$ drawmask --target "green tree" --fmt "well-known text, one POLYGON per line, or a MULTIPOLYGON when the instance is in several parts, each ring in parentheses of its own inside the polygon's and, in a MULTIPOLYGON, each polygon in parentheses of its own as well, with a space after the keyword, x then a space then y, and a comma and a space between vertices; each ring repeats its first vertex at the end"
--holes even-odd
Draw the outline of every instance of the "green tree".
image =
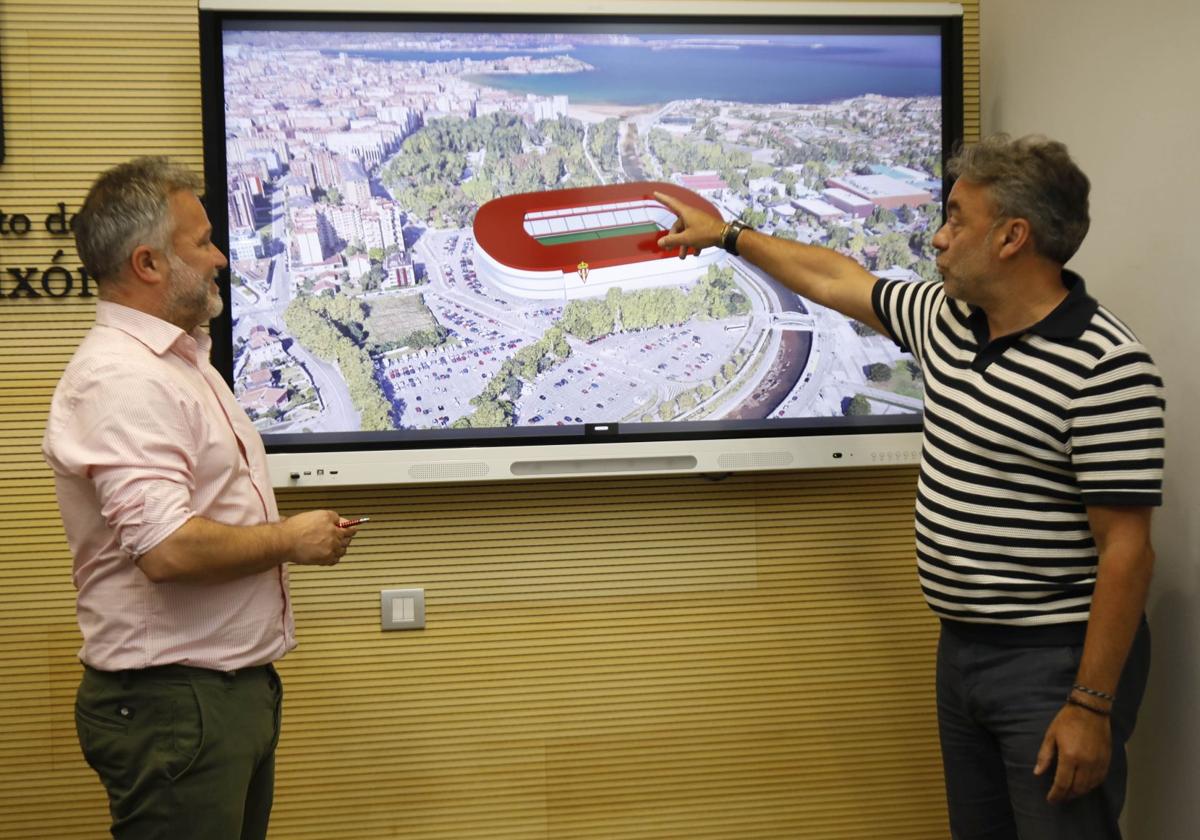
POLYGON ((485 176, 477 176, 462 184, 463 195, 476 205, 482 205, 495 198, 497 194, 493 182, 485 176))
POLYGON ((374 263, 363 277, 362 282, 363 288, 365 292, 375 292, 380 288, 383 278, 383 269, 378 263, 374 263))
POLYGON ((468 428, 491 428, 511 426, 515 415, 513 403, 504 400, 492 401, 485 401, 477 397, 472 399, 472 403, 476 405, 476 411, 467 418, 460 418, 465 421, 468 428))
POLYGON ((887 364, 881 363, 873 363, 866 366, 865 372, 866 377, 869 381, 881 383, 889 381, 892 377, 892 370, 887 364))
POLYGON ((774 167, 759 163, 755 163, 750 166, 748 174, 751 179, 758 179, 771 177, 775 171, 774 167))
POLYGON ((876 260, 876 268, 882 270, 894 266, 906 268, 912 264, 914 258, 907 239, 902 234, 894 233, 888 233, 880 240, 876 260))
POLYGON ((868 399, 865 395, 857 394, 850 398, 843 400, 843 414, 846 416, 866 416, 871 414, 871 407, 868 399))
POLYGON ((928 280, 932 281, 940 278, 940 273, 937 269, 936 264, 930 260, 921 260, 914 265, 914 269, 923 280, 928 280))
POLYGON ((835 225, 828 228, 828 238, 826 245, 830 248, 841 251, 847 248, 850 242, 851 236, 849 229, 840 225, 835 225))
POLYGON ((890 228, 896 224, 897 220, 896 214, 892 211, 886 208, 877 205, 872 211, 867 220, 867 224, 871 227, 877 230, 886 228, 890 228))
MULTIPOLYGON (((375 366, 367 353, 345 334, 348 324, 333 321, 325 314, 342 306, 329 299, 303 296, 293 299, 283 317, 289 332, 302 345, 321 358, 336 362, 341 371, 354 406, 360 413, 362 430, 385 430, 393 428, 390 403, 384 398, 375 376, 375 366)), ((351 302, 347 301, 344 312, 350 313, 351 302)))
POLYGON ((589 341, 611 334, 615 326, 615 318, 612 310, 605 301, 594 299, 578 299, 569 302, 564 309, 560 324, 568 332, 585 341, 589 341))
POLYGON ((588 149, 594 161, 604 170, 610 172, 615 171, 618 160, 618 129, 619 121, 615 118, 609 118, 591 128, 588 141, 588 149))
POLYGON ((748 207, 741 213, 741 220, 751 227, 757 228, 765 224, 767 217, 767 213, 765 210, 748 207))

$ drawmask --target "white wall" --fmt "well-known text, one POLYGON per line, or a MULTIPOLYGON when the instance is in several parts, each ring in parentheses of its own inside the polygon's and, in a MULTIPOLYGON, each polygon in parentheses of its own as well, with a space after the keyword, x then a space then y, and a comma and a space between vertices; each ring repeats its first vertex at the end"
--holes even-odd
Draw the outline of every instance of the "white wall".
POLYGON ((1149 609, 1154 645, 1150 685, 1131 747, 1131 776, 1125 818, 1127 840, 1193 840, 1200 835, 1200 592, 1200 286, 1200 94, 1200 4, 1194 0, 983 0, 981 7, 981 112, 983 132, 1042 133, 1064 141, 1092 181, 1092 229, 1071 266, 1085 277, 1090 291, 1138 332, 1158 363, 1167 386, 1167 474, 1164 506, 1155 518, 1154 537, 1158 560, 1149 609))

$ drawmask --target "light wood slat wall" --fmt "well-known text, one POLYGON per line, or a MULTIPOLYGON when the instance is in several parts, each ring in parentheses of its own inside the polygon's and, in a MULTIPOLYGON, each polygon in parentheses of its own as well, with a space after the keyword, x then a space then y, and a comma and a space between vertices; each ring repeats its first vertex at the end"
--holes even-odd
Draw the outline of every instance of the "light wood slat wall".
MULTIPOLYGON (((723 481, 669 477, 358 489, 280 494, 284 513, 319 505, 373 516, 349 559, 335 569, 296 568, 293 587, 301 647, 281 663, 287 696, 272 836, 281 840, 398 837, 462 840, 469 838, 946 838, 932 696, 934 621, 920 600, 912 560, 913 469, 740 474, 723 481), (378 591, 390 587, 425 588, 429 621, 424 632, 380 633, 378 591)), ((71 704, 79 673, 70 561, 39 444, 47 403, 60 371, 93 318, 90 299, 0 299, 0 835, 7 839, 103 837, 107 821, 102 790, 78 753, 71 704)), ((0 48, 8 158, 0 168, 0 211, 28 213, 35 227, 27 237, 0 237, 0 266, 48 266, 56 248, 69 268, 78 265, 68 239, 47 235, 40 223, 59 200, 75 207, 97 171, 138 153, 165 152, 199 170, 202 161, 195 0, 0 2, 0 48)), ((966 2, 966 136, 978 136, 978 2, 966 2)))

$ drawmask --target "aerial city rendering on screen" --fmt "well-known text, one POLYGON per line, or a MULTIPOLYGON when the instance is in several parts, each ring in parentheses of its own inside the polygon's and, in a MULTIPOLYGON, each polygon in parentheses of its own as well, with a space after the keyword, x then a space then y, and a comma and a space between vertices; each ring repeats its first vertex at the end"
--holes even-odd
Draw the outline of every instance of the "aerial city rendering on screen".
POLYGON ((936 276, 930 239, 940 221, 941 137, 939 46, 936 37, 522 33, 245 31, 225 32, 224 64, 235 392, 260 431, 273 433, 500 427, 912 414, 920 410, 921 380, 909 357, 867 327, 791 294, 744 261, 715 248, 682 260, 653 246, 675 217, 651 196, 655 189, 781 237, 838 248, 881 276, 909 279, 936 276))

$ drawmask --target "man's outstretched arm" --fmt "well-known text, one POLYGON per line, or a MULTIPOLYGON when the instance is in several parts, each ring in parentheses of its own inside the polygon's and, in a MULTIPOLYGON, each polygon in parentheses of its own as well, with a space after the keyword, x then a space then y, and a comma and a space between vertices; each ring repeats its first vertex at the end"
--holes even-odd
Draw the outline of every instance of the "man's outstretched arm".
MULTIPOLYGON (((886 334, 872 307, 872 291, 877 279, 858 263, 830 249, 782 239, 745 229, 736 240, 739 255, 806 299, 838 311, 886 334)), ((681 257, 708 247, 718 247, 726 225, 720 218, 681 203, 670 196, 655 192, 654 197, 676 215, 677 219, 670 232, 659 240, 659 247, 665 250, 681 248, 681 257)))

